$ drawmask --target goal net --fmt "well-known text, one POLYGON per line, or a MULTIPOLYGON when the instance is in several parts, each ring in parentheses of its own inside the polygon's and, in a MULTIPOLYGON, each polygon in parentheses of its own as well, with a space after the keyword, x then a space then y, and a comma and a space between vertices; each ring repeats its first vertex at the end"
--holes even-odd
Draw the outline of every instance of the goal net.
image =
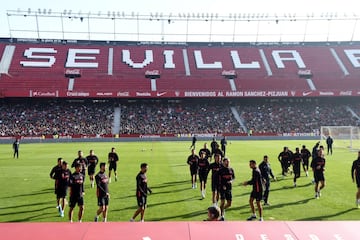
POLYGON ((329 135, 333 140, 333 148, 346 148, 350 150, 359 150, 360 148, 360 129, 359 127, 349 126, 321 126, 320 137, 321 135, 321 143, 325 148, 326 146, 326 139, 327 139, 329 135))

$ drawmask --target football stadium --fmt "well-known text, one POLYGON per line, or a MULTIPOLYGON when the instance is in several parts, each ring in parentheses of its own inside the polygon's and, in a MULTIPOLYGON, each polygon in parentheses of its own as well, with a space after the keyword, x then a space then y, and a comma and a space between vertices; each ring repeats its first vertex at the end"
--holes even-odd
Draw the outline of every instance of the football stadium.
POLYGON ((0 194, 0 228, 3 239, 140 239, 144 240, 179 239, 356 239, 360 208, 360 146, 360 32, 357 27, 358 15, 354 13, 295 14, 239 13, 224 14, 212 13, 143 13, 116 11, 89 13, 30 8, 6 11, 10 36, 0 37, 0 180, 3 184, 0 194), (336 26, 343 30, 335 33, 336 26))

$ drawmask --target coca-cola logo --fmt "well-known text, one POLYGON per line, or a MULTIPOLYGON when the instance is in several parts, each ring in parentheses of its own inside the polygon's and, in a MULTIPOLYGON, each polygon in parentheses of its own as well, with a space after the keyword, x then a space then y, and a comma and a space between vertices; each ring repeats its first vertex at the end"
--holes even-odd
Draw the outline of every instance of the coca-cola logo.
POLYGON ((298 76, 303 77, 311 77, 312 75, 312 73, 310 69, 302 69, 298 70, 298 76))
POLYGON ((235 70, 223 70, 222 73, 223 76, 236 76, 237 75, 235 70))

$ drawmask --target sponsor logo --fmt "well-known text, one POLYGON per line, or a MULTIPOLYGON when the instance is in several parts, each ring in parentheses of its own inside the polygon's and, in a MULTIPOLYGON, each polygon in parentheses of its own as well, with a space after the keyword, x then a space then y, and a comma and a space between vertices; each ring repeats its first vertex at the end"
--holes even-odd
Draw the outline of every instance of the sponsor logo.
POLYGON ((128 92, 117 92, 117 96, 120 97, 129 97, 130 95, 130 93, 128 92))
POLYGON ((79 69, 66 69, 65 72, 65 77, 73 78, 77 77, 81 77, 81 70, 79 69))
POLYGON ((229 77, 236 77, 237 75, 235 70, 223 70, 222 72, 222 76, 229 77))
POLYGON ((358 91, 357 94, 360 95, 360 91, 358 91))
POLYGON ((156 95, 158 96, 156 97, 160 97, 166 94, 168 92, 163 92, 159 93, 159 91, 156 95))
POLYGON ((96 96, 111 96, 114 94, 111 92, 98 92, 97 91, 96 96))
POLYGON ((53 92, 45 91, 47 92, 37 91, 33 91, 32 94, 33 97, 55 97, 59 96, 57 94, 57 92, 53 92))
POLYGON ((295 96, 296 92, 295 91, 291 91, 291 95, 294 96, 295 96))
POLYGON ((312 94, 312 91, 307 91, 309 92, 303 92, 302 94, 303 96, 307 96, 312 94))
POLYGON ((88 92, 72 92, 68 91, 67 94, 68 97, 86 97, 90 96, 90 93, 88 92))
POLYGON ((340 91, 339 95, 344 96, 352 96, 352 91, 340 91))
POLYGON ((180 91, 175 91, 175 96, 178 97, 180 96, 180 91))
POLYGON ((324 92, 320 91, 319 94, 321 96, 333 96, 334 94, 335 93, 330 91, 324 92))
POLYGON ((158 70, 149 70, 145 71, 145 77, 148 78, 159 78, 160 76, 160 71, 158 70))
POLYGON ((311 77, 313 75, 310 69, 301 69, 303 70, 298 70, 298 76, 301 77, 311 77))
POLYGON ((136 92, 136 96, 147 97, 151 97, 151 93, 149 92, 136 92))

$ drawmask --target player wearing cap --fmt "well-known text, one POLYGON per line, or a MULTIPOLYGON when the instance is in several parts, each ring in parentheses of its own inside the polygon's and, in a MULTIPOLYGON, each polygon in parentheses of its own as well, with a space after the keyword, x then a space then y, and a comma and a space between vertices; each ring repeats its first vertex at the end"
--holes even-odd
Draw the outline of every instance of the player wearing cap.
POLYGON ((232 185, 233 181, 235 178, 234 170, 230 167, 230 159, 225 157, 223 160, 223 166, 219 171, 218 176, 219 174, 219 189, 221 202, 220 205, 221 215, 221 219, 224 220, 225 210, 230 207, 231 207, 232 201, 232 185), (225 201, 226 199, 226 203, 225 205, 225 201))
POLYGON ((206 198, 205 197, 206 190, 206 186, 209 169, 209 162, 206 156, 206 152, 201 152, 200 157, 198 161, 198 171, 200 184, 200 188, 202 199, 206 198))
POLYGON ((256 202, 257 207, 259 214, 259 220, 263 222, 263 210, 261 202, 262 198, 263 190, 263 179, 260 171, 256 164, 256 160, 250 160, 249 162, 249 166, 252 170, 252 176, 251 180, 247 181, 246 180, 243 184, 244 186, 248 185, 252 185, 253 187, 252 191, 250 195, 249 203, 251 208, 252 214, 247 220, 249 221, 253 220, 257 218, 255 210, 254 199, 256 202))
POLYGON ((99 217, 101 213, 102 214, 103 220, 103 222, 107 222, 107 217, 109 201, 110 196, 109 192, 108 183, 109 180, 105 172, 106 170, 106 163, 102 162, 104 163, 100 163, 100 171, 96 174, 95 179, 95 180, 97 187, 97 193, 96 191, 97 196, 99 209, 97 211, 94 221, 98 222, 99 217))
POLYGON ((358 153, 358 158, 354 161, 353 162, 351 170, 351 175, 353 182, 356 182, 357 189, 356 196, 356 204, 359 209, 360 207, 360 150, 358 153))

